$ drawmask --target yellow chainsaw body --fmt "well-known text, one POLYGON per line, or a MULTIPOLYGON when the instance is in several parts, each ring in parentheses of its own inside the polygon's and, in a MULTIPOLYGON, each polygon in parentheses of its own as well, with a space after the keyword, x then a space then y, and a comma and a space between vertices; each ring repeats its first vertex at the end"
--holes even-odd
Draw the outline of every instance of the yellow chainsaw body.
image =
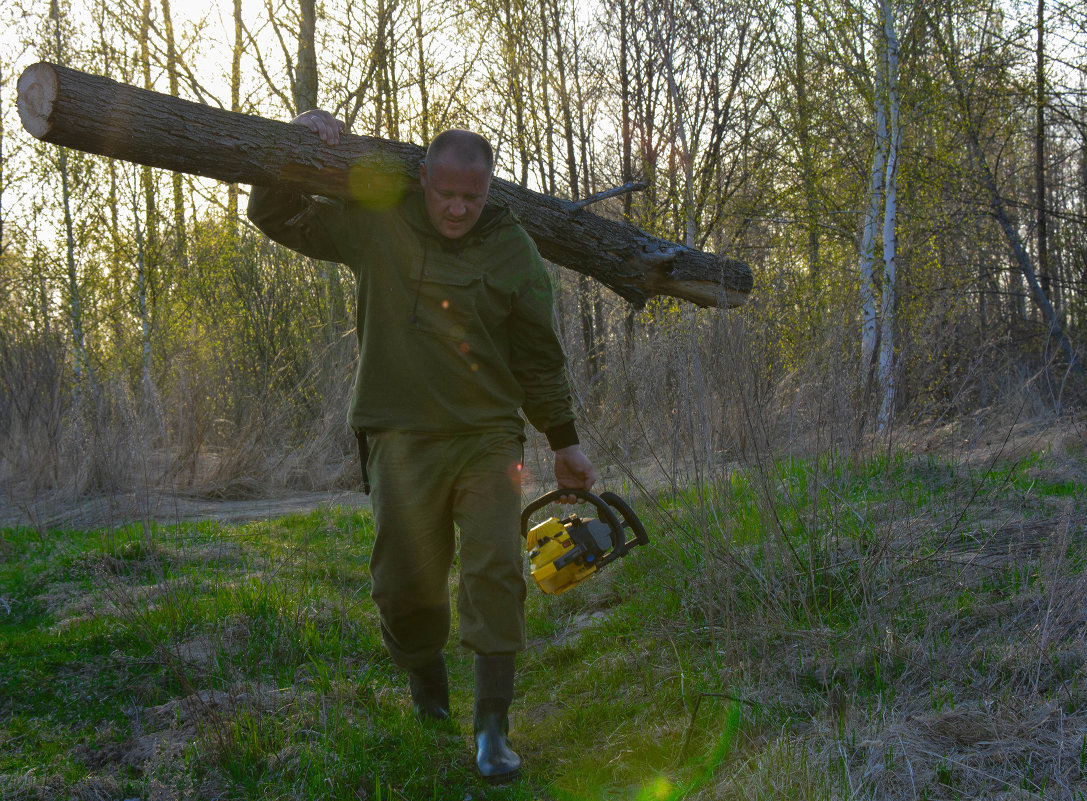
POLYGON ((558 518, 552 518, 532 528, 527 535, 527 545, 531 566, 531 575, 540 589, 547 594, 561 594, 584 581, 597 571, 597 565, 586 564, 580 559, 573 561, 559 569, 555 569, 555 561, 575 546, 565 526, 558 518))

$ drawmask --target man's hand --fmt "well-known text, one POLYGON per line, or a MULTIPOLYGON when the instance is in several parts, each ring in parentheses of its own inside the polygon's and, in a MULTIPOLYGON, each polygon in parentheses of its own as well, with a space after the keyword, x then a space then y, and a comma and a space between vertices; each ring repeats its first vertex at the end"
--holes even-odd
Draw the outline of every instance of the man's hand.
POLYGON ((316 133, 325 144, 334 145, 339 144, 341 135, 346 129, 345 123, 339 120, 326 110, 316 109, 305 112, 293 119, 290 123, 301 125, 316 133))
MULTIPOLYGON (((554 451, 554 473, 559 489, 578 489, 589 491, 597 480, 592 464, 577 444, 554 451)), ((560 503, 569 504, 578 502, 577 496, 572 495, 560 496, 560 503)))

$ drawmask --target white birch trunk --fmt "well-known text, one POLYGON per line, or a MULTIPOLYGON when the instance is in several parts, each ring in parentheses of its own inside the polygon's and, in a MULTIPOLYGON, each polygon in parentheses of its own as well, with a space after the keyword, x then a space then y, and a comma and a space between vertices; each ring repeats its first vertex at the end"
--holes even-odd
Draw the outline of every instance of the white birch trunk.
POLYGON ((77 396, 80 396, 85 375, 86 355, 82 316, 80 291, 75 254, 74 224, 71 209, 71 191, 69 181, 69 173, 66 150, 60 149, 58 166, 61 178, 62 200, 66 241, 66 259, 68 279, 68 290, 73 343, 73 371, 77 396))
POLYGON ((886 91, 884 50, 881 36, 877 36, 877 53, 874 94, 874 116, 875 138, 868 194, 868 206, 864 220, 859 262, 861 309, 861 369, 862 383, 866 383, 871 374, 877 341, 877 329, 878 317, 876 305, 875 256, 876 233, 879 227, 880 211, 883 206, 883 195, 887 155, 889 147, 887 125, 886 91))
POLYGON ((889 140, 885 187, 886 193, 883 232, 884 271, 882 293, 879 365, 878 370, 883 399, 876 425, 881 432, 887 429, 893 415, 894 393, 894 379, 893 366, 894 348, 896 253, 897 171, 900 137, 898 83, 898 42, 895 30, 894 9, 890 0, 880 0, 886 43, 886 76, 887 80, 889 140))
MULTIPOLYGON (((86 356, 79 283, 75 255, 74 225, 71 209, 71 189, 69 181, 68 156, 67 151, 60 149, 58 157, 58 168, 60 173, 66 244, 66 261, 68 281, 69 308, 73 340, 73 372, 77 405, 81 402, 86 363, 86 356)), ((58 61, 63 61, 65 48, 61 30, 61 17, 57 0, 51 0, 49 17, 53 21, 56 50, 58 61)))
POLYGON ((143 230, 140 224, 139 207, 139 170, 133 170, 133 210, 137 247, 137 272, 138 308, 141 326, 142 362, 142 386, 146 397, 150 397, 152 387, 151 374, 151 345, 150 336, 151 328, 147 303, 147 276, 143 230))

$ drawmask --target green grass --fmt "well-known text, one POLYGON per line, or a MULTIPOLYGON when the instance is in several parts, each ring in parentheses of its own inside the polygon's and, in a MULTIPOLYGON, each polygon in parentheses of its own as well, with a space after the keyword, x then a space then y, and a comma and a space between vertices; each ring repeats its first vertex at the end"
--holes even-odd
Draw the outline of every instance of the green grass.
MULTIPOLYGON (((638 506, 653 541, 564 596, 546 597, 530 586, 527 610, 531 649, 521 657, 513 738, 527 765, 524 779, 510 787, 489 787, 475 776, 471 739, 471 657, 459 648, 448 648, 455 720, 451 727, 423 727, 412 715, 404 678, 394 670, 380 643, 366 565, 374 531, 368 513, 334 509, 244 525, 133 526, 109 531, 0 531, 0 796, 18 801, 60 793, 117 798, 358 799, 642 799, 906 797, 905 773, 929 797, 965 797, 1000 783, 1031 788, 1070 780, 1022 739, 999 767, 965 748, 934 761, 924 754, 949 747, 930 733, 980 709, 1030 709, 1053 698, 1065 716, 1060 727, 1042 728, 1063 765, 1076 764, 1087 736, 1087 704, 1072 608, 1084 562, 1083 503, 1087 488, 1049 473, 1050 460, 1040 455, 983 470, 895 453, 862 461, 831 455, 812 461, 790 458, 765 471, 735 471, 679 493, 644 499, 638 506)), ((1002 719, 1002 731, 1015 731, 1015 719, 1002 719)))

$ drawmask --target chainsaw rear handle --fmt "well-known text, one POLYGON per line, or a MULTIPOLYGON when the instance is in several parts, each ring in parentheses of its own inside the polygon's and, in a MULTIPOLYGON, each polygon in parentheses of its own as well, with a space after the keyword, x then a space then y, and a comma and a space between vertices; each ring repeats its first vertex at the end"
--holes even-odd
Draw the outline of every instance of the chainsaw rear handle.
POLYGON ((559 489, 547 493, 529 504, 521 514, 521 536, 527 539, 529 519, 535 511, 564 497, 573 496, 595 507, 608 526, 613 550, 608 556, 607 561, 623 556, 634 545, 648 543, 648 536, 643 525, 628 505, 618 496, 610 492, 606 492, 599 496, 585 490, 577 489, 559 489), (630 527, 635 535, 633 540, 627 541, 623 528, 630 527), (612 508, 619 510, 623 517, 622 524, 612 508))
POLYGON ((598 496, 585 490, 577 489, 559 489, 547 493, 533 501, 523 510, 521 517, 521 536, 527 540, 528 525, 531 514, 549 504, 555 502, 564 497, 573 496, 596 507, 609 526, 613 547, 620 547, 624 544, 617 533, 622 531, 622 527, 613 510, 598 496))

